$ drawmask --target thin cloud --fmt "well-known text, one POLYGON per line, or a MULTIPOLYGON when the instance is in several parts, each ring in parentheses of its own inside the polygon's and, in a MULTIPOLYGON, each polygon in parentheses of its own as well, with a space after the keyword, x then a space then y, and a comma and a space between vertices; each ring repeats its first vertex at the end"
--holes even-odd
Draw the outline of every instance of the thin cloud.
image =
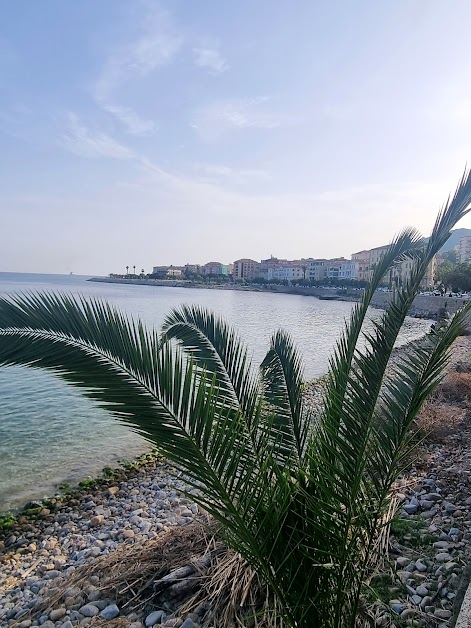
POLYGON ((135 154, 128 148, 102 132, 97 131, 93 131, 83 124, 73 112, 68 115, 68 127, 61 139, 60 143, 63 148, 79 156, 91 159, 104 158, 108 158, 124 160, 135 158, 135 154))
POLYGON ((172 61, 183 45, 184 38, 175 25, 169 13, 154 4, 140 22, 138 26, 139 35, 123 44, 112 48, 109 53, 99 77, 95 85, 95 95, 98 101, 107 101, 114 90, 130 79, 136 77, 144 78, 161 66, 167 65, 172 61))
POLYGON ((145 136, 152 135, 157 130, 157 126, 154 121, 141 117, 133 110, 126 107, 115 105, 103 105, 104 110, 112 114, 125 128, 125 129, 129 134, 139 136, 145 136))
POLYGON ((194 167, 196 172, 209 180, 238 184, 246 184, 250 182, 259 180, 263 181, 271 178, 270 173, 266 170, 254 168, 235 168, 224 165, 197 163, 194 167))
POLYGON ((217 102, 198 112, 190 126, 194 129, 201 138, 208 141, 215 141, 236 130, 255 128, 262 129, 271 129, 294 124, 295 120, 291 117, 277 112, 271 111, 266 104, 269 99, 265 97, 260 98, 228 100, 217 102))
POLYGON ((205 47, 193 48, 194 64, 200 68, 207 69, 209 73, 215 75, 220 74, 228 70, 230 67, 226 59, 221 54, 217 48, 205 47))

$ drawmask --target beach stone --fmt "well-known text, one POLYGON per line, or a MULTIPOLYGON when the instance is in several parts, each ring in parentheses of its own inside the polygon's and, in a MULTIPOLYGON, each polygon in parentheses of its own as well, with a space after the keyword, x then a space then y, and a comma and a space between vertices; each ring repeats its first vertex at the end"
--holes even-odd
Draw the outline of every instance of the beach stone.
POLYGON ((435 561, 438 562, 447 562, 452 560, 452 556, 449 553, 445 552, 441 552, 443 553, 438 553, 435 557, 435 561))
POLYGON ((437 618, 446 620, 452 617, 452 612, 448 610, 442 609, 435 609, 434 614, 437 618))
POLYGON ((396 560, 397 565, 402 568, 402 567, 406 567, 411 562, 409 558, 404 556, 399 556, 396 560))
POLYGON ((418 571, 422 573, 427 571, 428 568, 422 560, 418 559, 415 563, 415 567, 418 571))
POLYGON ((100 525, 104 522, 104 516, 101 514, 94 516, 90 519, 90 526, 92 527, 96 527, 100 525))
POLYGON ((99 610, 96 605, 90 604, 86 604, 79 609, 79 612, 86 618, 90 618, 95 616, 99 614, 99 610))
POLYGON ((418 510, 418 506, 415 504, 407 504, 403 506, 403 510, 408 514, 416 514, 418 510))
POLYGON ((100 616, 102 618, 106 620, 110 620, 115 618, 119 616, 120 612, 119 608, 116 604, 112 604, 112 605, 107 606, 101 611, 100 616))
POLYGON ((164 618, 165 620, 166 615, 165 611, 161 610, 157 610, 159 611, 154 611, 148 615, 147 616, 145 620, 145 626, 149 628, 150 627, 156 624, 161 623, 164 618))
POLYGON ((404 611, 405 607, 405 605, 396 600, 391 600, 390 603, 391 610, 395 613, 399 615, 404 611))
POLYGON ((73 625, 71 621, 69 620, 68 620, 61 624, 61 628, 73 628, 73 625))
POLYGON ((129 529, 125 529, 123 532, 124 539, 125 538, 134 538, 135 534, 133 530, 129 529))
POLYGON ((418 605, 420 604, 422 600, 421 596, 417 595, 412 595, 411 598, 412 603, 416 604, 414 605, 418 605))
POLYGON ((183 622, 180 627, 181 628, 195 628, 196 625, 188 616, 183 622))
POLYGON ((62 608, 55 609, 50 612, 49 617, 50 620, 55 622, 62 618, 66 613, 66 609, 64 607, 60 607, 62 608))
POLYGON ((427 587, 426 587, 423 585, 419 585, 416 589, 416 593, 422 597, 427 596, 429 592, 428 591, 427 587))
POLYGON ((417 613, 417 611, 416 610, 412 608, 410 608, 403 610, 400 614, 401 618, 406 620, 411 618, 415 616, 417 613))
POLYGON ((18 628, 28 628, 31 626, 32 622, 32 620, 28 619, 19 623, 18 628))

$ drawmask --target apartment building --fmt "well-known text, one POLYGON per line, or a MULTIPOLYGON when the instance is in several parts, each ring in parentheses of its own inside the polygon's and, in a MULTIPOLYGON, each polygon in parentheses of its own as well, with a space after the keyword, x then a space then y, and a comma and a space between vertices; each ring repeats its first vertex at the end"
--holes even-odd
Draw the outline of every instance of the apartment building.
POLYGON ((304 278, 304 268, 301 266, 291 265, 284 266, 272 267, 268 268, 267 273, 267 279, 288 280, 288 281, 302 279, 304 278))
POLYGON ((223 264, 219 262, 208 262, 203 266, 203 270, 204 274, 211 275, 228 275, 228 265, 223 264))
POLYGON ((369 274, 369 257, 370 251, 364 250, 352 254, 351 258, 354 263, 355 267, 354 275, 356 280, 361 281, 368 281, 370 277, 369 274))
POLYGON ((330 260, 324 259, 310 259, 306 261, 306 279, 309 279, 315 282, 322 281, 327 278, 327 266, 330 260))
POLYGON ((255 277, 259 276, 259 270, 260 264, 254 260, 247 258, 243 258, 235 261, 234 260, 233 277, 235 281, 248 280, 254 279, 255 277))
POLYGON ((460 263, 469 263, 471 260, 471 236, 464 236, 460 238, 458 258, 460 263))

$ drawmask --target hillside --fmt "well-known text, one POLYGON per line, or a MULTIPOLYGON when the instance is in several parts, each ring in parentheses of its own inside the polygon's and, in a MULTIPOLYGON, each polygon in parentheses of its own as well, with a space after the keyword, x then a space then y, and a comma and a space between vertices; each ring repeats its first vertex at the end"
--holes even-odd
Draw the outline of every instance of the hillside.
POLYGON ((452 231, 452 235, 446 243, 440 250, 441 253, 452 250, 455 246, 459 244, 461 237, 466 236, 471 236, 471 229, 462 228, 456 229, 452 231))

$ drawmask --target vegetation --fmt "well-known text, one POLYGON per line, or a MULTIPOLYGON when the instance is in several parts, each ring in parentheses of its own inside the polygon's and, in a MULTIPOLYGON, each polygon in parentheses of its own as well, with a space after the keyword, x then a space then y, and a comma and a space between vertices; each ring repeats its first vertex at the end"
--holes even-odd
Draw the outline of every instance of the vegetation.
POLYGON ((437 272, 437 277, 442 284, 447 288, 451 287, 453 292, 466 292, 471 291, 471 264, 467 263, 463 263, 458 265, 453 265, 446 261, 442 266, 440 266, 437 272))
POLYGON ((54 294, 31 294, 0 298, 0 364, 46 368, 82 390, 156 445, 184 473, 189 485, 201 491, 194 499, 219 522, 218 535, 229 547, 240 553, 265 582, 282 610, 284 623, 292 626, 353 627, 357 619, 361 590, 377 557, 378 539, 391 516, 391 486, 410 461, 415 444, 411 426, 424 401, 440 382, 452 341, 464 331, 464 319, 471 309, 468 304, 446 325, 418 345, 411 346, 393 366, 390 362, 392 349, 430 261, 450 236, 451 229, 469 210, 471 199, 471 175, 465 172, 455 194, 438 215, 431 237, 425 242, 414 229, 406 229, 394 240, 380 261, 338 344, 330 365, 323 411, 317 419, 303 403, 303 363, 288 334, 277 331, 258 374, 252 370, 247 349, 226 322, 201 308, 185 306, 168 314, 161 335, 103 302, 54 294), (392 264, 407 258, 414 262, 410 277, 395 291, 393 299, 372 332, 362 331, 371 298, 392 264), (361 334, 366 338, 366 349, 358 348, 361 334))

